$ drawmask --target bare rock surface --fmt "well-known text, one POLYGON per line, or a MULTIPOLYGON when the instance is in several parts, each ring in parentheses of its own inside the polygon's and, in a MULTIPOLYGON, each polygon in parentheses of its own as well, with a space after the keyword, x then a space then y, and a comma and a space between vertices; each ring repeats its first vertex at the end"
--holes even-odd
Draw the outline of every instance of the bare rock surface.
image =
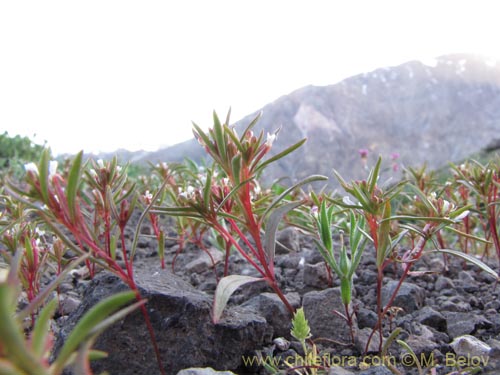
MULTIPOLYGON (((170 272, 157 267, 136 274, 136 281, 143 297, 148 299, 147 307, 167 373, 175 373, 181 369, 196 366, 211 366, 219 370, 239 368, 243 356, 270 341, 273 331, 264 318, 248 310, 236 307, 225 311, 223 319, 217 324, 212 323, 210 317, 212 299, 170 272)), ((149 335, 141 311, 136 311, 104 332, 97 341, 95 347, 109 353, 109 358, 93 363, 93 370, 97 373, 105 370, 112 374, 157 374, 158 369, 149 335)), ((112 294, 129 289, 117 277, 103 272, 93 280, 88 287, 81 304, 62 330, 60 339, 64 339, 72 326, 82 314, 99 301, 112 294)))

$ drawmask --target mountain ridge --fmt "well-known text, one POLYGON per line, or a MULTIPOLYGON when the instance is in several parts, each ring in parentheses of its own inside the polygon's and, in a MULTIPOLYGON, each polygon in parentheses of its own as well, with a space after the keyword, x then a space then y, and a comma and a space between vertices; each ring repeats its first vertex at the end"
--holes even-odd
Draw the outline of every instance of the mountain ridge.
MULTIPOLYGON (((324 86, 306 86, 278 98, 261 109, 246 116, 234 124, 237 129, 245 126, 261 111, 262 115, 254 130, 270 132, 282 127, 273 149, 274 154, 305 137, 309 139, 300 149, 271 166, 264 177, 268 180, 287 176, 295 180, 311 174, 324 174, 331 177, 334 168, 348 179, 362 178, 366 174, 358 150, 365 149, 369 152, 368 163, 372 163, 381 154, 386 161, 387 176, 400 177, 400 171, 391 171, 391 164, 420 166, 425 163, 431 168, 437 168, 449 161, 459 160, 485 147, 495 140, 495 135, 500 129, 500 65, 496 62, 469 54, 443 55, 428 63, 414 60, 392 67, 379 68, 371 72, 358 74, 332 85, 324 86)), ((186 157, 199 161, 205 156, 203 149, 192 139, 136 158, 138 162, 179 161, 186 157)))

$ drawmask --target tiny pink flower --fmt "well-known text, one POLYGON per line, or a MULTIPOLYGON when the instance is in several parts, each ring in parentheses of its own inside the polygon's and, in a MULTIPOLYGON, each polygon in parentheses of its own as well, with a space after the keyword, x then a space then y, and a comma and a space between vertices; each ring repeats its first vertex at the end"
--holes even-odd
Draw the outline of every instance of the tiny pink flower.
POLYGON ((359 149, 358 152, 361 158, 363 159, 367 158, 368 154, 369 151, 366 149, 359 149))

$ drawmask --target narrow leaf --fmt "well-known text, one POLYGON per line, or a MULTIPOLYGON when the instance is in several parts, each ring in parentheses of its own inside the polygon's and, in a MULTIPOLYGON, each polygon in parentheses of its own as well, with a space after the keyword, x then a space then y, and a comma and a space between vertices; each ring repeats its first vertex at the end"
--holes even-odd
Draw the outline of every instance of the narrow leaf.
POLYGON ((327 180, 328 178, 324 176, 320 175, 312 175, 298 182, 289 188, 284 191, 276 198, 273 201, 266 210, 262 216, 263 220, 269 212, 282 200, 291 192, 295 189, 305 184, 310 183, 316 181, 327 180))
POLYGON ((224 131, 219 119, 215 111, 213 112, 214 122, 214 129, 215 141, 217 145, 221 159, 226 162, 227 161, 226 148, 226 141, 224 135, 224 131))
POLYGON ((480 260, 471 255, 464 253, 460 251, 449 249, 435 249, 437 250, 433 250, 433 252, 441 252, 456 256, 461 258, 475 265, 494 278, 498 281, 500 281, 500 277, 499 276, 496 272, 483 262, 480 260))
POLYGON ((215 324, 218 323, 222 315, 222 313, 228 301, 231 296, 240 286, 253 282, 261 281, 264 279, 249 276, 237 275, 231 275, 222 278, 219 282, 216 289, 214 298, 213 313, 213 321, 215 324))
POLYGON ((240 142, 243 142, 245 135, 254 127, 261 117, 262 113, 262 111, 256 115, 256 116, 249 124, 245 129, 240 139, 240 142))
POLYGON ((54 367, 54 373, 64 368, 71 354, 77 349, 79 345, 87 339, 90 331, 110 314, 135 298, 135 294, 132 290, 126 292, 118 293, 100 302, 89 310, 79 321, 68 337, 57 358, 53 365, 54 367))
POLYGON ((369 190, 370 193, 374 193, 373 192, 375 188, 379 177, 382 159, 380 155, 375 166, 371 171, 368 178, 369 190))
POLYGON ((275 250, 276 244, 276 235, 279 224, 283 216, 287 214, 288 212, 301 205, 303 203, 301 201, 288 203, 274 210, 270 215, 267 221, 266 226, 264 242, 267 256, 267 261, 269 265, 274 261, 275 250))
POLYGON ((76 221, 75 220, 76 204, 76 199, 81 172, 81 167, 82 161, 83 151, 80 151, 76 156, 72 164, 69 174, 68 178, 68 182, 66 191, 68 207, 70 215, 72 222, 76 221))
POLYGON ((268 159, 261 164, 255 169, 256 173, 257 173, 262 170, 268 165, 282 158, 297 149, 301 146, 306 142, 306 139, 302 139, 302 140, 291 146, 279 153, 268 159))
POLYGON ((33 352, 41 361, 45 354, 44 352, 49 339, 48 334, 50 330, 50 321, 57 307, 57 301, 54 297, 49 303, 47 303, 44 307, 39 314, 37 318, 36 323, 31 336, 33 352))
POLYGON ((50 157, 48 149, 44 149, 41 156, 39 163, 38 169, 39 177, 40 188, 42 196, 43 202, 48 205, 49 197, 48 191, 48 187, 49 181, 48 182, 49 168, 49 157, 50 157))

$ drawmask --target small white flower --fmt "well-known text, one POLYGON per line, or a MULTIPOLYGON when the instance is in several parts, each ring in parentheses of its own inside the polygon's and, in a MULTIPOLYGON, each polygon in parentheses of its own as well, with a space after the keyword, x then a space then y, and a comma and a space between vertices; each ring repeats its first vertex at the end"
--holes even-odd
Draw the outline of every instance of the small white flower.
POLYGON ((122 171, 122 167, 120 166, 116 166, 116 170, 117 172, 121 172, 122 171))
POLYGON ((186 199, 190 199, 194 196, 195 188, 192 186, 188 186, 186 190, 184 191, 180 191, 179 196, 180 197, 186 199))
POLYGON ((260 185, 256 183, 254 186, 254 190, 253 190, 256 195, 259 195, 261 192, 262 191, 260 185))
POLYGON ((97 177, 97 173, 94 169, 90 169, 90 175, 93 177, 97 177))
POLYGON ((436 192, 431 192, 429 196, 430 199, 435 200, 437 196, 436 192))
POLYGON ((39 236, 43 236, 45 235, 45 231, 41 230, 37 227, 35 229, 35 233, 39 236))
POLYGON ((450 211, 454 209, 454 204, 451 203, 446 200, 443 200, 443 211, 444 213, 448 213, 450 211))
POLYGON ((38 175, 38 168, 36 164, 32 162, 25 164, 24 167, 27 173, 32 172, 37 175, 38 175))
POLYGON ((319 211, 318 206, 315 205, 311 207, 310 212, 313 217, 318 218, 319 214, 319 211))
POLYGON ((465 217, 469 215, 469 211, 467 210, 463 212, 455 218, 453 219, 456 221, 460 221, 465 218, 465 217))
POLYGON ((49 177, 50 177, 54 176, 57 172, 58 162, 55 160, 53 160, 49 162, 49 177))
POLYGON ((150 201, 153 197, 153 195, 148 191, 150 190, 146 190, 145 194, 144 195, 145 200, 146 200, 150 201))
POLYGON ((273 143, 276 138, 276 134, 274 133, 270 134, 272 133, 267 133, 267 137, 266 144, 268 147, 271 147, 273 143))
POLYGON ((101 169, 104 168, 104 163, 102 159, 98 159, 97 162, 97 164, 101 169))
POLYGON ((160 168, 164 170, 168 169, 168 164, 166 162, 162 162, 160 163, 159 163, 155 166, 158 168, 160 168))

